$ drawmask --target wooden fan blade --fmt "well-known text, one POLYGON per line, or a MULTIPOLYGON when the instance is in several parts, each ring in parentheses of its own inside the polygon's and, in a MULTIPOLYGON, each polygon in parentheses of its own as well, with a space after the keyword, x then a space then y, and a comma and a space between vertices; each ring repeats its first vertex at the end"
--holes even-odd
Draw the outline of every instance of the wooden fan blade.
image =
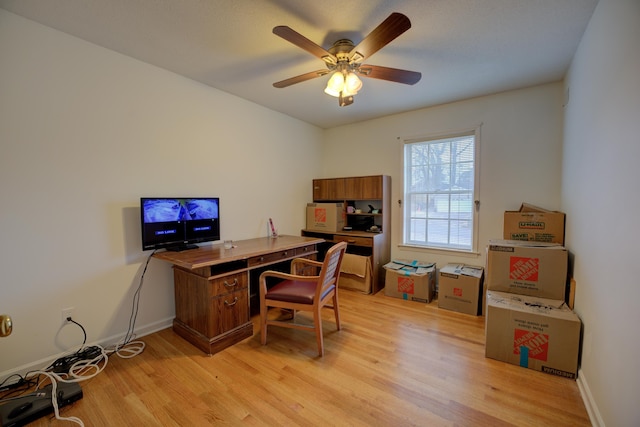
POLYGON ((277 26, 273 28, 273 33, 319 58, 330 64, 334 64, 337 62, 337 58, 329 52, 323 48, 300 34, 294 30, 287 26, 277 26))
POLYGON ((287 87, 291 85, 309 80, 315 78, 323 76, 329 73, 328 69, 314 71, 293 77, 274 83, 273 82, 273 86, 277 88, 282 88, 287 87))
POLYGON ((350 52, 349 57, 352 58, 364 59, 369 57, 410 28, 411 24, 409 18, 402 14, 397 12, 392 14, 387 18, 369 34, 356 46, 350 52))
POLYGON ((412 71, 387 67, 363 64, 358 68, 358 73, 366 77, 385 80, 405 84, 412 85, 418 82, 421 78, 421 73, 412 71))

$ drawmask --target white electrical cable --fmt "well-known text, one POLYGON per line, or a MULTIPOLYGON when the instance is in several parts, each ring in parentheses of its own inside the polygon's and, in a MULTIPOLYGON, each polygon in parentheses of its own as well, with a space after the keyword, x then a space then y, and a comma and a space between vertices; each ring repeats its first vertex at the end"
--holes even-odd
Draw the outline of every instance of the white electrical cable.
POLYGON ((113 351, 116 354, 121 358, 127 359, 132 358, 142 353, 146 345, 143 341, 129 341, 129 342, 116 345, 113 351))
POLYGON ((69 368, 69 375, 75 379, 81 381, 93 378, 105 369, 108 363, 108 355, 104 348, 100 346, 95 346, 101 350, 101 354, 90 360, 82 360, 75 363, 69 368), (92 371, 93 369, 93 374, 87 374, 87 372, 92 371), (100 364, 101 360, 105 362, 101 366, 100 364))
MULTIPOLYGON (((108 361, 108 355, 103 347, 96 345, 102 353, 90 360, 80 360, 71 365, 68 372, 69 379, 64 378, 63 376, 54 372, 43 370, 32 372, 35 376, 43 375, 50 379, 51 385, 51 398, 52 406, 54 410, 55 418, 59 420, 73 422, 81 426, 85 426, 83 422, 80 418, 74 416, 70 417, 63 417, 60 415, 57 396, 57 382, 75 383, 90 379, 96 376, 106 368, 108 361)), ((38 388, 41 386, 38 383, 38 388)))
POLYGON ((73 422, 83 427, 84 427, 83 421, 79 418, 74 416, 68 417, 63 417, 60 415, 57 398, 57 383, 60 382, 72 383, 81 381, 81 379, 69 380, 65 380, 60 376, 52 372, 42 371, 37 371, 33 374, 39 375, 43 375, 49 378, 51 382, 51 397, 52 405, 54 410, 55 418, 62 421, 66 421, 73 422))
MULTIPOLYGON (((145 273, 151 258, 156 251, 153 252, 146 261, 140 280, 139 285, 135 293, 133 307, 128 330, 123 342, 117 344, 108 352, 102 346, 96 345, 92 346, 100 349, 100 354, 91 360, 79 360, 69 367, 68 376, 72 379, 65 379, 63 376, 48 370, 49 367, 29 373, 36 376, 42 375, 46 376, 51 381, 51 399, 56 420, 73 422, 84 427, 83 421, 79 418, 74 416, 70 417, 64 417, 60 416, 57 398, 57 383, 60 382, 70 383, 79 382, 90 379, 96 376, 105 369, 108 363, 108 355, 115 353, 120 357, 125 359, 132 358, 142 353, 146 345, 143 341, 132 341, 135 337, 134 331, 138 308, 139 298, 145 273)), ((85 342, 86 340, 86 332, 82 326, 78 322, 72 321, 82 329, 85 334, 85 342)), ((36 388, 40 388, 40 382, 36 388)))

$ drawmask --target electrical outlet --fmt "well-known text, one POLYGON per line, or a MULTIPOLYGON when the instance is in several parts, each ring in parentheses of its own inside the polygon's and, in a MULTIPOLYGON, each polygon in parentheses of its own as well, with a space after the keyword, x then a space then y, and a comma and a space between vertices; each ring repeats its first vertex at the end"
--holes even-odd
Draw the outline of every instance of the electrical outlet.
POLYGON ((62 323, 67 323, 68 321, 67 319, 71 317, 72 319, 73 315, 74 307, 68 307, 70 308, 66 308, 62 309, 62 323))

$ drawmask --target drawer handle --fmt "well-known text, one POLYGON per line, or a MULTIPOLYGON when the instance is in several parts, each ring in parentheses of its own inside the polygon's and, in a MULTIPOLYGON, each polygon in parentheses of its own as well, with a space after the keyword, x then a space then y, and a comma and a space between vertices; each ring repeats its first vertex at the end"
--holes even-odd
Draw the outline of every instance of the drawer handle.
POLYGON ((347 243, 354 243, 357 241, 353 240, 347 240, 347 243))
POLYGON ((238 301, 238 297, 234 297, 234 301, 230 303, 229 302, 225 300, 224 303, 226 306, 231 307, 229 306, 234 306, 238 301))
POLYGON ((286 250, 283 254, 284 257, 288 256, 288 252, 286 250))
POLYGON ((261 256, 260 258, 260 262, 264 262, 264 257, 261 256))
POLYGON ((229 284, 225 279, 224 283, 224 286, 228 288, 232 288, 238 285, 238 280, 236 279, 238 278, 234 279, 233 283, 229 284))

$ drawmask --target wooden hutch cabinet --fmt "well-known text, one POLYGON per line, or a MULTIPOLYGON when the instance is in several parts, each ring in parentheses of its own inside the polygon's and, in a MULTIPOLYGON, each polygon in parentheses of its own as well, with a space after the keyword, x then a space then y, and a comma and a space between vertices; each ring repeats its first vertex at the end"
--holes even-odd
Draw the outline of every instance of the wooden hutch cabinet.
POLYGON ((390 177, 385 175, 372 176, 317 179, 313 179, 313 201, 318 203, 327 202, 343 202, 345 207, 345 225, 352 229, 333 232, 328 232, 312 230, 302 230, 303 236, 324 238, 329 245, 345 240, 348 244, 347 252, 365 256, 370 256, 373 269, 372 286, 372 292, 376 293, 384 287, 385 272, 383 267, 390 259, 390 215, 391 211, 390 192, 390 177))

